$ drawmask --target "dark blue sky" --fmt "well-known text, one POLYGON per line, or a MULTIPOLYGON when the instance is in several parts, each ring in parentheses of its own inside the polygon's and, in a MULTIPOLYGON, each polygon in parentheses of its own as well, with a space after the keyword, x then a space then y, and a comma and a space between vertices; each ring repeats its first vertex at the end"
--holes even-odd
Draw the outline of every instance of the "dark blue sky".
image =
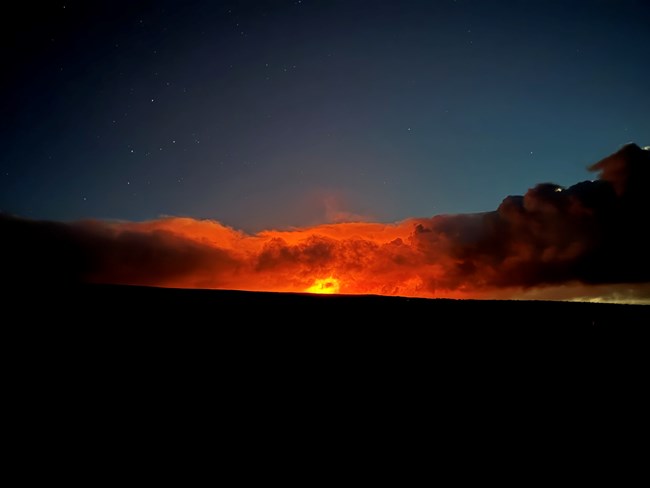
POLYGON ((141 220, 170 214, 215 219, 246 230, 314 224, 345 217, 392 221, 414 216, 494 210, 507 194, 521 194, 538 182, 552 181, 566 186, 592 177, 584 168, 630 141, 650 145, 650 2, 644 0, 376 1, 179 1, 50 2, 17 10, 3 34, 2 121, 0 136, 0 210, 27 217, 64 220, 98 218, 141 220))

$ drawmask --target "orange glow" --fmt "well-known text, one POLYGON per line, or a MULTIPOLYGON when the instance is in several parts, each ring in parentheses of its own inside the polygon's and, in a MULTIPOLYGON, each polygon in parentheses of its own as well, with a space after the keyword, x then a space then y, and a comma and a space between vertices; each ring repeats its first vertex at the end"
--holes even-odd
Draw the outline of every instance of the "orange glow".
POLYGON ((309 293, 322 294, 338 294, 340 290, 340 285, 338 280, 330 276, 329 278, 321 279, 316 279, 312 286, 308 287, 305 291, 309 293))
POLYGON ((436 215, 429 218, 414 218, 391 224, 359 221, 364 217, 343 212, 335 198, 326 201, 327 216, 333 223, 281 230, 269 229, 250 234, 215 221, 174 217, 142 222, 90 221, 67 223, 33 221, 8 217, 0 211, 0 225, 8 229, 9 250, 24 249, 34 261, 12 265, 18 274, 20 266, 36 276, 60 276, 65 283, 88 282, 184 288, 200 288, 280 292, 386 295, 439 298, 567 298, 620 300, 643 300, 650 296, 647 269, 642 266, 646 257, 635 232, 648 213, 643 185, 650 163, 650 154, 635 145, 629 145, 590 168, 602 172, 599 180, 562 188, 549 182, 532 187, 523 195, 506 196, 495 211, 467 214, 436 215))
POLYGON ((110 240, 112 251, 101 261, 102 265, 85 278, 93 282, 187 288, 233 289, 237 290, 342 294, 365 294, 460 298, 480 295, 471 282, 464 282, 457 275, 458 264, 451 256, 449 240, 444 235, 422 230, 423 226, 432 226, 431 219, 412 219, 393 224, 365 222, 324 224, 312 227, 262 231, 255 234, 248 234, 214 221, 185 218, 165 218, 143 222, 85 222, 76 224, 110 240))

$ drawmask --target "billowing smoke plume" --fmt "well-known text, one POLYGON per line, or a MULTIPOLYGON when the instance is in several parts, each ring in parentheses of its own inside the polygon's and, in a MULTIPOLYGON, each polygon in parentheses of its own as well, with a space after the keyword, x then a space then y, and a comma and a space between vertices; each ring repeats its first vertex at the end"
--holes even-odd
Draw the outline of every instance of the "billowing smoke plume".
POLYGON ((603 289, 603 285, 613 285, 647 299, 650 280, 650 239, 645 229, 650 213, 650 152, 631 143, 589 168, 599 172, 599 180, 581 182, 566 189, 550 183, 539 184, 522 196, 507 196, 495 211, 480 214, 448 215, 406 220, 396 224, 364 223, 341 223, 284 231, 264 231, 252 236, 214 222, 180 218, 168 218, 140 223, 91 221, 68 224, 25 220, 6 216, 0 217, 5 284, 85 282, 281 291, 305 291, 318 280, 333 279, 340 293, 372 293, 389 295, 463 297, 499 297, 534 296, 541 289, 603 289))

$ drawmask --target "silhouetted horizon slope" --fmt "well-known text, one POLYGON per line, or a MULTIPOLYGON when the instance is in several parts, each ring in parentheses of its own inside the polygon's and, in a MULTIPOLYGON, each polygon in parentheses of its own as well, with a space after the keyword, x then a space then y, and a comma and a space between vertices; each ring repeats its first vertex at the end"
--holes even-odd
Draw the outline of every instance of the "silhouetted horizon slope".
POLYGON ((12 290, 13 295, 31 295, 47 302, 47 306, 24 310, 28 314, 46 314, 74 322, 95 319, 103 321, 113 318, 123 321, 145 324, 152 321, 206 324, 232 327, 233 323, 278 326, 292 325, 345 327, 387 327, 423 325, 433 328, 459 326, 500 328, 505 327, 545 326, 554 329, 558 327, 588 327, 650 324, 650 306, 604 303, 524 300, 467 300, 418 298, 372 295, 325 295, 302 293, 259 292, 232 290, 186 289, 120 285, 86 284, 58 288, 21 286, 12 290), (99 315, 94 318, 89 310, 94 310, 99 315))
POLYGON ((149 388, 201 391, 208 395, 228 390, 230 396, 260 391, 270 399, 279 394, 298 398, 308 388, 357 395, 368 387, 426 392, 443 387, 456 393, 475 387, 492 396, 496 380, 515 388, 553 376, 554 387, 571 393, 586 382, 599 385, 604 381, 618 384, 645 370, 650 322, 650 306, 595 303, 426 299, 376 296, 291 294, 287 293, 154 288, 113 285, 85 285, 55 288, 15 287, 3 302, 3 335, 16 372, 35 384, 45 384, 54 389, 63 380, 75 385, 75 395, 84 393, 88 385, 106 385, 141 396, 149 388))

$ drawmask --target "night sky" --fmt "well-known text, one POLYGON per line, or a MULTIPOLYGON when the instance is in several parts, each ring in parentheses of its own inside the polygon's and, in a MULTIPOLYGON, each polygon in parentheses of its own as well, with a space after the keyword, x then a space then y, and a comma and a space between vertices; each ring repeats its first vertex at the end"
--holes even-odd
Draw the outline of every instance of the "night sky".
POLYGON ((0 180, 0 211, 28 218, 61 220, 96 219, 145 220, 167 215, 214 219, 246 232, 347 220, 398 221, 406 218, 494 210, 508 194, 521 194, 537 183, 551 181, 565 186, 596 177, 585 168, 628 142, 646 145, 650 134, 650 2, 644 0, 376 1, 164 1, 36 2, 4 14, 0 180))

